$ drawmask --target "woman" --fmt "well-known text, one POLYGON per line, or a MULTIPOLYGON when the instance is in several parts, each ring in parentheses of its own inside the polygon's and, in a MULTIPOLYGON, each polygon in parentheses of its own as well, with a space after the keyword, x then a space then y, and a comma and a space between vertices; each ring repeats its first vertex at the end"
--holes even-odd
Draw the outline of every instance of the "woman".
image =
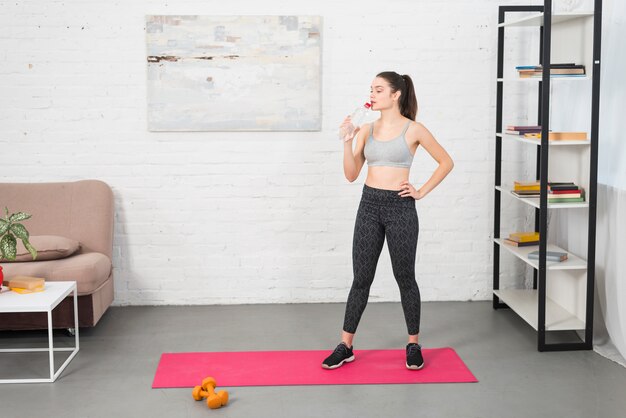
MULTIPOLYGON (((421 123, 416 122, 417 104, 413 83, 408 75, 400 75, 394 72, 382 72, 376 76, 372 83, 370 96, 372 109, 380 111, 381 117, 373 123, 363 125, 345 138, 343 163, 345 176, 351 182, 355 181, 367 159, 368 171, 356 219, 353 242, 353 265, 354 279, 347 301, 341 342, 330 356, 323 361, 322 368, 334 369, 354 360, 352 341, 363 312, 367 303, 379 256, 386 237, 392 263, 393 273, 400 289, 402 306, 409 336, 406 348, 406 368, 413 370, 422 369, 424 363, 418 339, 421 307, 420 294, 415 278, 415 261, 418 233, 418 222, 415 201, 423 198, 439 184, 453 168, 453 161, 444 149, 421 123), (409 173, 415 152, 420 144, 439 165, 427 182, 417 189, 409 181, 409 173), (356 135, 356 145, 353 152, 353 140, 356 135)), ((346 117, 341 128, 349 127, 351 117, 346 117)))

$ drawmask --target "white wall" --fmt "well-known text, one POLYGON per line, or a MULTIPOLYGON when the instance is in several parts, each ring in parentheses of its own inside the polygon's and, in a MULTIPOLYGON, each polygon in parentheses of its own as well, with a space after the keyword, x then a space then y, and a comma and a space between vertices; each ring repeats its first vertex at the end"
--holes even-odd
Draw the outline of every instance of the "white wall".
MULTIPOLYGON (((190 304, 345 301, 351 280, 351 246, 353 222, 366 170, 354 184, 347 183, 342 174, 342 148, 334 134, 341 119, 367 97, 370 82, 377 72, 390 69, 410 74, 415 81, 420 108, 419 118, 451 153, 457 166, 440 187, 418 204, 421 231, 416 271, 424 300, 479 300, 491 298, 493 177, 497 6, 518 1, 365 1, 301 3, 234 1, 228 2, 170 1, 98 2, 94 1, 2 2, 0 18, 0 144, 3 150, 1 181, 54 181, 96 178, 109 182, 116 195, 115 268, 116 304, 190 304), (322 131, 310 133, 151 133, 146 130, 146 70, 144 16, 148 14, 314 14, 323 16, 322 131)), ((400 300, 385 247, 370 300, 400 300)), ((436 166, 422 150, 415 159, 411 178, 416 184, 425 181, 436 166)), ((524 34, 522 43, 506 52, 524 60, 535 60, 525 48, 534 41, 524 34)), ((511 200, 504 209, 516 226, 530 220, 511 200)), ((520 159, 512 158, 510 172, 528 174, 520 159)))

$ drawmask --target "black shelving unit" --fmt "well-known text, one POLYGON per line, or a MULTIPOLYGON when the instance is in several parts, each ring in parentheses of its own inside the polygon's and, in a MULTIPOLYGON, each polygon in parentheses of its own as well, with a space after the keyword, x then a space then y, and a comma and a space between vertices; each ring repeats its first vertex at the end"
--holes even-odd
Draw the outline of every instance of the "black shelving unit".
MULTIPOLYGON (((578 268, 586 269, 585 304, 584 322, 572 327, 572 331, 584 331, 584 340, 578 337, 576 342, 546 343, 546 332, 568 329, 563 327, 550 329, 546 326, 547 308, 547 289, 548 271, 546 259, 548 228, 548 210, 560 210, 548 206, 547 195, 549 148, 551 84, 550 69, 553 20, 565 17, 552 14, 552 0, 545 0, 543 6, 499 6, 497 78, 495 172, 494 215, 493 309, 511 308, 537 329, 538 351, 588 350, 592 348, 596 223, 598 137, 600 78, 601 21, 602 0, 595 0, 593 14, 582 18, 593 19, 593 47, 591 69, 587 65, 586 72, 592 76, 591 119, 589 142, 586 146, 590 146, 589 179, 584 207, 588 207, 588 236, 586 261, 577 257, 578 268), (534 264, 533 289, 515 293, 507 293, 500 289, 500 252, 504 245, 500 239, 502 193, 507 191, 502 188, 502 143, 504 136, 502 131, 503 93, 505 85, 504 66, 505 19, 507 15, 526 13, 526 16, 518 21, 532 22, 534 18, 539 31, 539 62, 543 67, 542 79, 537 80, 538 106, 537 124, 542 126, 541 140, 536 143, 536 178, 540 183, 540 198, 533 205, 535 209, 534 230, 540 234, 538 263, 534 264)), ((523 253, 507 248, 522 259, 523 253)), ((551 306, 551 313, 560 312, 560 308, 551 306)), ((529 203, 527 199, 518 199, 524 203, 529 203)), ((569 320, 564 319, 561 325, 569 320)))

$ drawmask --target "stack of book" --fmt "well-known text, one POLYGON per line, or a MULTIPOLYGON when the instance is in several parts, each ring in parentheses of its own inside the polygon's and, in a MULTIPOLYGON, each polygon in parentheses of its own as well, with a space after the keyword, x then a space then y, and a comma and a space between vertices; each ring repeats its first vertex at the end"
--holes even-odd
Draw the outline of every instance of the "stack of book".
POLYGON ((31 293, 44 291, 45 287, 45 279, 43 278, 28 276, 14 276, 2 284, 6 286, 15 292, 23 294, 26 293, 31 293))
POLYGON ((516 135, 539 134, 541 133, 541 126, 519 126, 507 125, 505 133, 507 134, 516 135))
MULTIPOLYGON (((560 203, 583 202, 585 201, 584 189, 571 182, 548 182, 547 188, 548 190, 548 203, 560 203)), ((523 198, 531 197, 535 198, 540 197, 540 180, 534 181, 514 181, 514 189, 510 191, 515 196, 523 198)))
POLYGON ((583 202, 585 201, 584 190, 572 182, 548 182, 548 203, 560 203, 583 202))
POLYGON ((515 232, 509 234, 509 238, 503 239, 504 243, 515 246, 519 247, 535 245, 539 245, 539 232, 515 232))
MULTIPOLYGON (((556 251, 546 251, 546 260, 549 261, 555 261, 560 262, 564 261, 568 259, 568 253, 564 252, 556 251)), ((528 253, 528 258, 531 259, 538 260, 539 258, 539 250, 528 253)))
POLYGON ((525 182, 515 181, 514 184, 514 188, 511 193, 519 197, 539 197, 540 193, 540 182, 538 181, 525 182))
MULTIPOLYGON (((574 63, 552 63, 550 66, 550 73, 551 77, 585 77, 585 65, 577 65, 574 63)), ((519 74, 520 78, 541 78, 543 73, 543 65, 537 65, 535 66, 517 66, 516 68, 519 74)))

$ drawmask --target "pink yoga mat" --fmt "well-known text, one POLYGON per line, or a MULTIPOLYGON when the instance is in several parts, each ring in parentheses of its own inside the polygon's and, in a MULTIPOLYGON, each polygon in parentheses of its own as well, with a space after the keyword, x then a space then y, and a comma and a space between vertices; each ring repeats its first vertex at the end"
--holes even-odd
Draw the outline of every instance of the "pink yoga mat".
POLYGON ((210 376, 215 378, 219 387, 293 385, 386 384, 413 383, 449 383, 478 382, 475 377, 452 348, 422 349, 425 362, 423 369, 414 371, 405 368, 405 351, 396 349, 378 350, 354 350, 355 360, 335 370, 326 370, 321 367, 321 361, 330 354, 329 350, 283 351, 223 352, 163 353, 156 372, 152 388, 171 388, 192 387, 200 384, 203 378, 210 376))

